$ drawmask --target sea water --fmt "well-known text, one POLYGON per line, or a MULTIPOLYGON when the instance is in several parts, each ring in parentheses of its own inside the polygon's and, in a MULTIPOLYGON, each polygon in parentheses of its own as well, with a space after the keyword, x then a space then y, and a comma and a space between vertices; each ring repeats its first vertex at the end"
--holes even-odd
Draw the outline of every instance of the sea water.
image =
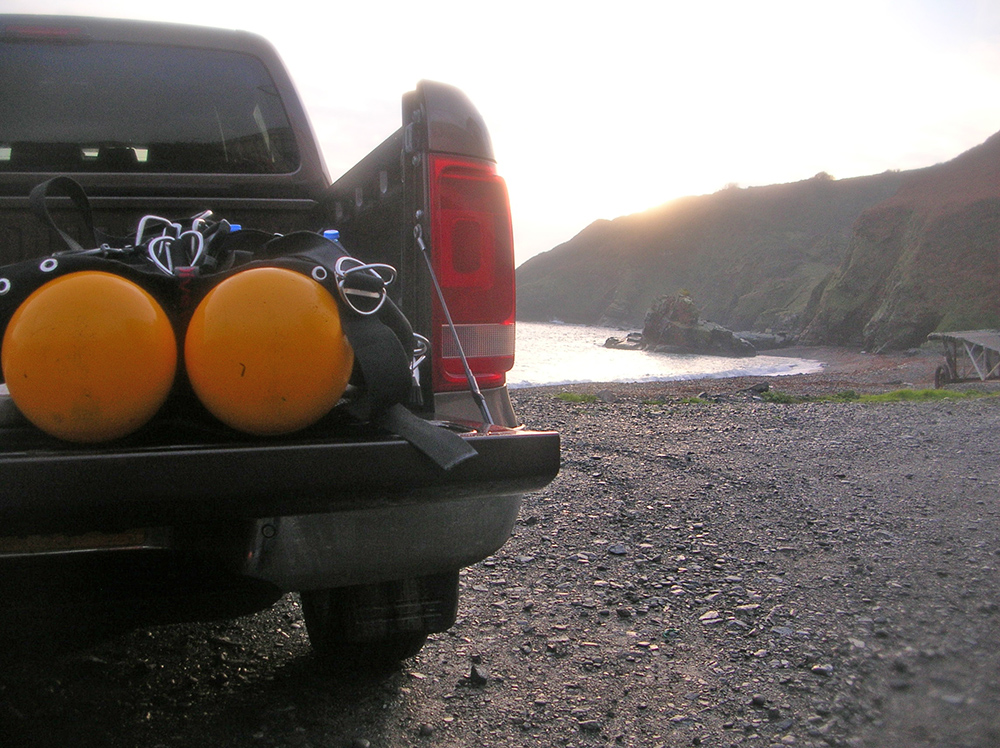
POLYGON ((515 364, 507 379, 511 388, 545 385, 597 382, 629 382, 662 381, 743 376, 776 376, 819 372, 823 364, 818 361, 772 355, 738 358, 685 354, 656 353, 647 351, 610 349, 602 346, 608 337, 625 338, 626 332, 610 328, 551 323, 517 322, 515 364))

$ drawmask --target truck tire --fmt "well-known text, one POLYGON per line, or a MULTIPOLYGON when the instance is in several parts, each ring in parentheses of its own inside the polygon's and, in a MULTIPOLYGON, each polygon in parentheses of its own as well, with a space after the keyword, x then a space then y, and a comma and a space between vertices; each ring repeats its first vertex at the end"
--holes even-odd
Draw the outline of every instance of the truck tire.
POLYGON ((300 598, 307 631, 314 651, 324 666, 340 670, 378 672, 396 668, 401 661, 417 654, 425 642, 428 634, 445 630, 453 624, 457 613, 458 571, 450 573, 367 585, 300 592, 300 598))
POLYGON ((310 638, 315 654, 324 669, 337 672, 362 673, 376 674, 390 672, 399 668, 402 661, 418 654, 426 641, 428 634, 401 634, 370 642, 355 642, 342 640, 336 636, 330 637, 320 645, 307 623, 310 638))

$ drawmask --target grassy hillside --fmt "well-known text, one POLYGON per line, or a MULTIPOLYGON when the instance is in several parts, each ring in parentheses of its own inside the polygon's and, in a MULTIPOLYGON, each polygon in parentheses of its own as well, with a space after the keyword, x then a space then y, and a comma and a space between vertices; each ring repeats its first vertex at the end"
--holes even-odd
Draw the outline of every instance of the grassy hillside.
POLYGON ((865 209, 893 195, 903 179, 897 172, 877 176, 837 181, 823 175, 802 182, 744 189, 728 188, 712 195, 681 199, 646 212, 591 224, 572 240, 526 262, 517 270, 518 314, 520 319, 544 321, 554 318, 579 323, 607 322, 639 327, 647 309, 660 296, 688 289, 708 319, 734 329, 798 329, 814 290, 830 276, 846 255, 853 223, 865 209))

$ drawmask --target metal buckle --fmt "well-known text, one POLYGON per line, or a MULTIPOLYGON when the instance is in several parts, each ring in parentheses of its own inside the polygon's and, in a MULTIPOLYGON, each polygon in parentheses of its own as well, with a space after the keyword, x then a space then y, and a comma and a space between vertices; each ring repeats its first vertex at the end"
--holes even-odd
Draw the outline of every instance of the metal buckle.
POLYGON ((353 257, 343 256, 338 259, 334 268, 334 274, 339 295, 345 304, 360 316, 369 316, 378 312, 384 304, 387 295, 385 287, 395 281, 396 271, 392 266, 378 263, 372 264, 365 263, 353 257), (373 291, 348 285, 348 278, 358 273, 366 275, 369 279, 376 278, 380 281, 379 291, 373 291))
POLYGON ((421 335, 414 333, 413 335, 414 345, 410 367, 411 371, 416 375, 416 371, 426 358, 430 351, 430 343, 428 339, 421 335))

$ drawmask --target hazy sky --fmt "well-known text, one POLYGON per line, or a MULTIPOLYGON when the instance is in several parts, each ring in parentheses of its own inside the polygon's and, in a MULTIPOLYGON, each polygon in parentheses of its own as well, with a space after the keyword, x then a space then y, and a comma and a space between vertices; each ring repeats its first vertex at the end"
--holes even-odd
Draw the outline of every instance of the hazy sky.
POLYGON ((141 3, 131 0, 0 0, 0 11, 139 17, 240 28, 264 34, 277 46, 305 100, 333 176, 339 175, 399 126, 400 95, 424 77, 460 86, 484 114, 511 195, 518 262, 567 240, 592 221, 644 210, 681 196, 711 193, 731 183, 747 186, 796 181, 824 171, 840 178, 925 166, 948 160, 1000 130, 1000 0, 854 0, 597 2, 396 0, 327 2, 300 0, 141 3))

